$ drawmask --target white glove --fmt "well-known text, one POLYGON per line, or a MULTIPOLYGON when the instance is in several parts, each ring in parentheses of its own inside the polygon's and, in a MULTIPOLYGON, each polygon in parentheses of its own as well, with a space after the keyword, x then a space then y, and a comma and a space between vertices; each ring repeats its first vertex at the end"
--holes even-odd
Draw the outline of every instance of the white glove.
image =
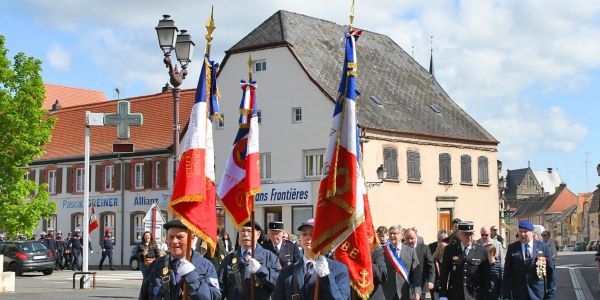
POLYGON ((92 250, 90 250, 90 253, 93 254, 95 252, 92 250))
POLYGON ((439 300, 448 300, 448 298, 446 297, 440 297, 439 300))
POLYGON ((183 276, 195 270, 195 266, 190 262, 183 258, 181 259, 176 271, 177 275, 182 276, 183 276))
POLYGON ((258 271, 261 266, 260 262, 253 258, 249 258, 248 261, 248 268, 250 273, 254 274, 258 271))
POLYGON ((324 277, 328 275, 330 273, 327 260, 326 259, 324 256, 319 256, 315 263, 314 267, 319 277, 324 277))

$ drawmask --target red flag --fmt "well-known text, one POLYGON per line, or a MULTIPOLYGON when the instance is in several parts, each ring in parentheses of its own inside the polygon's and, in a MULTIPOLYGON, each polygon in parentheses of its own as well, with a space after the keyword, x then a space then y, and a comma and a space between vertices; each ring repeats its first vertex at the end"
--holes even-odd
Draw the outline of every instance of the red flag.
POLYGON ((249 82, 241 81, 243 93, 240 108, 239 129, 234 141, 217 194, 224 209, 232 217, 234 224, 238 228, 250 220, 251 214, 254 204, 251 197, 260 191, 259 138, 257 106, 255 96, 256 82, 251 80, 249 82))
POLYGON ((89 227, 89 231, 88 231, 90 234, 96 229, 99 227, 99 223, 96 216, 95 211, 95 206, 92 205, 90 208, 89 227))
POLYGON ((329 142, 325 156, 322 176, 317 203, 315 222, 312 237, 312 248, 315 253, 327 252, 335 247, 334 255, 337 260, 347 265, 349 272, 351 285, 361 299, 367 299, 374 288, 373 281, 371 257, 371 245, 374 240, 374 236, 364 179, 362 174, 357 122, 356 124, 356 102, 358 95, 356 84, 357 69, 355 43, 361 33, 360 31, 350 31, 346 36, 346 47, 342 78, 333 114, 333 124, 330 131, 329 142))
POLYGON ((214 160, 212 126, 213 117, 218 117, 218 109, 216 79, 216 70, 218 66, 214 62, 210 61, 207 54, 204 60, 196 92, 195 101, 191 114, 188 128, 182 141, 182 153, 178 168, 172 198, 167 208, 202 240, 207 242, 209 250, 213 255, 217 242, 217 224, 216 209, 214 160))

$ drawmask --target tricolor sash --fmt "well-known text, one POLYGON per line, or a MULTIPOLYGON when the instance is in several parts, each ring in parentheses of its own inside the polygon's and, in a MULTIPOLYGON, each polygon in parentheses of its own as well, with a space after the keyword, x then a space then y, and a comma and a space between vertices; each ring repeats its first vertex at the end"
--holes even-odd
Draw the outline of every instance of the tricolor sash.
POLYGON ((396 256, 396 250, 392 247, 390 243, 386 243, 383 247, 384 252, 387 257, 394 267, 395 269, 408 284, 410 286, 411 284, 408 277, 409 272, 403 263, 401 259, 396 256))

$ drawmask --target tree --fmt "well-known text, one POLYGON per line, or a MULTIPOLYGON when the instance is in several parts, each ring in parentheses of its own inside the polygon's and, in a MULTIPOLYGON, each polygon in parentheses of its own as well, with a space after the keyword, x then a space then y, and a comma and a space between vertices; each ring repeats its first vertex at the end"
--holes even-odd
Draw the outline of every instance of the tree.
POLYGON ((0 35, 0 228, 8 237, 15 238, 17 234, 31 236, 40 219, 45 218, 56 211, 56 203, 48 201, 47 184, 38 185, 24 177, 29 172, 24 167, 29 165, 33 159, 43 154, 43 145, 50 140, 55 118, 49 117, 47 111, 42 108, 45 96, 45 92, 41 75, 41 61, 20 52, 14 58, 12 63, 9 59, 4 36, 0 35))

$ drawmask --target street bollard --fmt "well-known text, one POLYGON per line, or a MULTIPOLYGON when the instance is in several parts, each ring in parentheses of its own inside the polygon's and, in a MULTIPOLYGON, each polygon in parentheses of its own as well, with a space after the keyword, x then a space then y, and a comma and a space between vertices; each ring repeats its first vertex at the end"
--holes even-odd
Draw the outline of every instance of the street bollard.
POLYGON ((82 276, 80 278, 80 289, 84 289, 85 287, 85 281, 86 276, 85 275, 92 275, 92 288, 96 289, 95 288, 96 280, 96 272, 75 272, 73 275, 73 289, 75 289, 76 284, 75 286, 76 276, 79 275, 84 275, 82 276))

